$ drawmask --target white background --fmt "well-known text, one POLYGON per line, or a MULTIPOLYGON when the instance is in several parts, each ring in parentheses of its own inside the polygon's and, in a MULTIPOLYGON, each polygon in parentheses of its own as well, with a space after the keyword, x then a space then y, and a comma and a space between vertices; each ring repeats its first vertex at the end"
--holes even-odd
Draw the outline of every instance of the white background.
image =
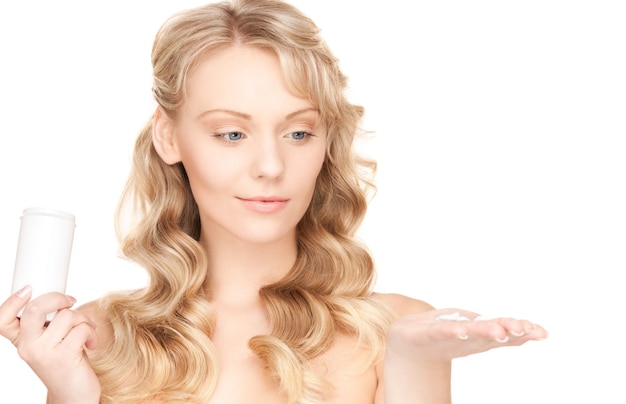
MULTIPOLYGON (((407 294, 440 307, 461 307, 491 316, 501 315, 528 318, 544 325, 552 334, 547 340, 455 360, 452 389, 455 403, 626 403, 625 297, 626 187, 626 14, 618 1, 442 1, 436 2, 380 1, 298 1, 293 2, 317 22, 350 78, 351 98, 366 107, 365 129, 374 131, 362 149, 379 161, 378 192, 361 234, 371 247, 379 269, 378 290, 407 294)), ((74 212, 77 222, 68 289, 82 304, 108 291, 142 285, 144 272, 118 258, 112 215, 127 174, 134 137, 153 111, 149 55, 153 36, 164 19, 177 9, 199 5, 201 1, 96 2, 40 1, 0 3, 0 168, 1 178, 0 241, 0 290, 9 295, 21 212, 28 206, 47 206, 74 212)), ((0 403, 43 403, 45 390, 7 340, 0 340, 0 403)))

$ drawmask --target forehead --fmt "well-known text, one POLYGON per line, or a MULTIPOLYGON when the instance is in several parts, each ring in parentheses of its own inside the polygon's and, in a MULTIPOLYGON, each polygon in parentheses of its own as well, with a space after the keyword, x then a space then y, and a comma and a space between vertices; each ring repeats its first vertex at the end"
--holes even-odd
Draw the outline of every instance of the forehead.
POLYGON ((289 109, 310 108, 314 105, 307 98, 296 95, 290 89, 278 57, 272 50, 256 46, 236 45, 213 49, 202 56, 189 73, 186 85, 186 103, 192 105, 197 104, 202 107, 255 108, 262 104, 267 106, 272 103, 285 108, 289 104, 289 109))

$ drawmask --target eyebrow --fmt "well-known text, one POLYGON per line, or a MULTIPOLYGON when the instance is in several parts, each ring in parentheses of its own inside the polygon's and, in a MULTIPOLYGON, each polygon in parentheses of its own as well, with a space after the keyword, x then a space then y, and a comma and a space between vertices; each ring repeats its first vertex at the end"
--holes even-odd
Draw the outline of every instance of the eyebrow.
MULTIPOLYGON (((252 116, 244 113, 233 110, 227 109, 212 109, 203 112, 199 114, 197 118, 200 119, 207 115, 214 113, 224 113, 228 114, 247 120, 252 120, 252 116)), ((285 119, 288 120, 293 118, 301 114, 309 112, 318 112, 317 108, 306 108, 292 112, 285 116, 285 119)))

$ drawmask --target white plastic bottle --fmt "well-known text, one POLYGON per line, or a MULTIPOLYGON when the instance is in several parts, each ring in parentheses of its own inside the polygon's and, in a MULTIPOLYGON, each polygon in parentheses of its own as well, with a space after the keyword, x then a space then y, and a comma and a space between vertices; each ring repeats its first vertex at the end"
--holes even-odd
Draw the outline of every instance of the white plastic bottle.
MULTIPOLYGON (((32 287, 32 299, 46 293, 55 291, 65 293, 75 226, 75 218, 72 214, 59 210, 47 208, 26 208, 22 215, 13 277, 12 292, 16 292, 28 284, 32 287)), ((49 313, 46 318, 49 322, 56 313, 49 313)))

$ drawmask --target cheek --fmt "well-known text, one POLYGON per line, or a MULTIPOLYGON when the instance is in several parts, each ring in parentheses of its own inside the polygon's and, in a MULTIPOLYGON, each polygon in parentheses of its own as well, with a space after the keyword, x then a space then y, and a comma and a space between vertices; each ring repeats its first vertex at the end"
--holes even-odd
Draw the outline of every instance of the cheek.
POLYGON ((190 153, 183 156, 182 161, 187 173, 192 191, 197 198, 203 194, 228 189, 237 175, 235 168, 225 160, 223 156, 215 155, 199 155, 190 153))
POLYGON ((324 152, 313 154, 305 158, 299 159, 296 163, 297 170, 299 173, 299 180, 302 188, 307 190, 310 195, 308 196, 312 196, 316 183, 318 177, 324 162, 325 156, 324 152))

